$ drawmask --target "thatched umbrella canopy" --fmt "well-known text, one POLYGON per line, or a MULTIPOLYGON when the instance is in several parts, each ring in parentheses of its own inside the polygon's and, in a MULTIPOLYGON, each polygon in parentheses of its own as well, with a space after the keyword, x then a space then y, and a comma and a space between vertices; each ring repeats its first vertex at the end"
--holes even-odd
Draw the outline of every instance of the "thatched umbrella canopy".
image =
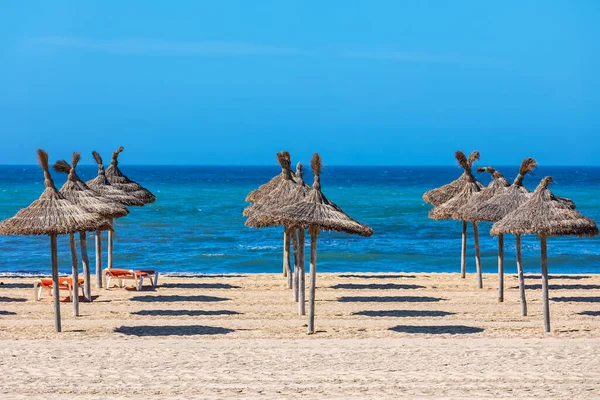
MULTIPOLYGON (((476 170, 479 172, 489 172, 492 176, 492 181, 476 195, 471 197, 469 201, 455 213, 454 217, 466 221, 477 221, 479 220, 469 218, 469 211, 474 207, 485 202, 496 195, 504 191, 511 185, 502 174, 492 167, 481 167, 476 170)), ((498 239, 498 278, 499 302, 503 302, 504 296, 504 238, 501 234, 498 239)))
MULTIPOLYGON (((487 201, 470 203, 458 211, 462 218, 472 221, 483 221, 496 222, 500 220, 523 204, 531 195, 528 189, 523 186, 524 177, 529 174, 532 174, 537 166, 537 162, 532 158, 526 158, 522 162, 517 176, 510 187, 497 193, 487 201)), ((520 293, 521 310, 523 316, 527 316, 527 310, 521 252, 521 235, 516 235, 516 253, 520 293)), ((499 235, 499 243, 503 241, 503 235, 499 235)))
MULTIPOLYGON (((88 187, 102 196, 102 197, 126 206, 142 206, 146 203, 139 198, 131 194, 126 193, 110 183, 106 176, 102 158, 96 151, 92 151, 93 158, 98 163, 98 173, 95 178, 86 182, 88 187)), ((102 261, 102 231, 96 231, 95 243, 96 259, 96 284, 97 288, 103 288, 102 261)), ((109 253, 109 257, 112 265, 112 234, 109 233, 109 244, 110 248, 109 253)))
MULTIPOLYGON (((282 172, 274 177, 268 182, 260 186, 256 189, 248 193, 245 200, 252 203, 260 202, 262 198, 274 189, 275 189, 280 182, 283 174, 283 169, 282 172)), ((291 159, 290 152, 285 151, 277 153, 278 162, 280 157, 287 158, 291 164, 291 159)), ((295 178, 294 174, 292 172, 292 178, 295 178)))
POLYGON ((312 189, 304 183, 303 176, 303 165, 299 162, 296 167, 296 183, 292 186, 286 176, 281 180, 279 185, 268 194, 261 198, 260 202, 253 205, 255 209, 245 223, 246 226, 257 228, 279 226, 284 226, 287 231, 291 233, 294 253, 295 266, 293 276, 294 300, 299 303, 299 311, 300 315, 305 315, 304 293, 304 255, 305 233, 303 228, 299 229, 296 234, 295 227, 288 227, 276 216, 275 212, 283 207, 294 204, 304 199, 312 189))
MULTIPOLYGON (((108 219, 123 217, 130 212, 122 205, 101 196, 88 187, 79 177, 76 172, 76 168, 81 158, 80 153, 74 152, 72 158, 72 165, 69 165, 65 160, 61 160, 55 163, 53 167, 58 172, 68 173, 68 179, 59 191, 66 199, 90 212, 96 213, 108 219)), ((87 249, 87 233, 84 231, 80 233, 80 246, 85 278, 84 289, 85 296, 87 301, 91 301, 91 292, 89 263, 87 249)), ((78 274, 77 255, 74 234, 70 235, 73 266, 73 273, 74 279, 78 274)), ((76 295, 73 300, 77 302, 76 295)))
POLYGON ((535 234, 539 236, 541 244, 541 265, 544 321, 545 331, 550 333, 550 323, 548 289, 547 246, 547 236, 567 236, 590 237, 598 235, 599 231, 595 222, 591 219, 584 216, 573 208, 569 203, 556 197, 548 188, 553 181, 552 177, 544 177, 529 199, 518 208, 507 215, 500 221, 495 223, 491 230, 491 235, 507 234, 535 234))
MULTIPOLYGON (((41 166, 44 171, 44 183, 46 188, 40 198, 27 207, 19 211, 15 216, 0 223, 0 235, 49 235, 51 240, 52 268, 53 291, 55 318, 55 328, 57 332, 61 332, 59 293, 57 245, 57 235, 64 234, 70 234, 82 231, 93 231, 99 229, 112 229, 106 220, 98 214, 89 212, 80 206, 74 204, 65 198, 55 187, 49 171, 48 156, 46 152, 40 149, 37 154, 41 166)), ((78 284, 74 276, 73 278, 74 284, 78 284)))
MULTIPOLYGON (((458 219, 455 216, 459 209, 464 206, 476 195, 478 195, 484 186, 476 180, 472 172, 472 166, 474 162, 479 159, 479 152, 473 152, 468 160, 462 152, 456 151, 455 156, 459 164, 464 170, 466 176, 466 180, 461 191, 449 200, 429 211, 429 218, 437 220, 458 219)), ((483 288, 479 245, 478 226, 475 220, 473 224, 476 259, 476 266, 478 278, 478 287, 483 288)), ((466 275, 466 243, 467 223, 464 219, 463 222, 461 256, 461 275, 464 279, 466 275)))
MULTIPOLYGON (((462 175, 454 181, 440 187, 425 192, 422 197, 424 201, 433 205, 434 206, 438 206, 446 202, 461 192, 468 180, 468 174, 465 170, 462 175)), ((467 160, 471 165, 480 158, 480 153, 477 151, 473 151, 469 156, 467 160)), ((455 154, 455 158, 460 162, 459 158, 464 160, 466 157, 462 151, 457 151, 455 154)), ((482 183, 476 182, 482 189, 483 187, 482 183)))
POLYGON ((125 149, 122 145, 117 151, 113 152, 110 166, 106 169, 105 174, 110 184, 126 193, 139 199, 145 204, 153 203, 157 198, 149 191, 137 183, 131 180, 121 172, 121 171, 118 167, 118 155, 125 149))
POLYGON ((314 175, 313 189, 301 201, 289 206, 274 211, 277 218, 286 226, 292 226, 304 229, 308 228, 311 239, 309 309, 308 334, 314 333, 314 317, 316 274, 316 250, 317 238, 321 230, 330 230, 369 237, 373 234, 372 228, 362 224, 353 219, 343 212, 343 210, 334 203, 328 200, 321 191, 320 176, 322 165, 320 154, 315 153, 311 161, 311 165, 314 175))

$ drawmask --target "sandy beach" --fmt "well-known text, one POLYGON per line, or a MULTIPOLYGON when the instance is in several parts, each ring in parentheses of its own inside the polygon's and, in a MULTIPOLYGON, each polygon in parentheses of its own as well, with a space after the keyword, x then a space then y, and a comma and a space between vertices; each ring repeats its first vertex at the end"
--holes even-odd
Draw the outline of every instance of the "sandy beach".
POLYGON ((40 302, 33 301, 32 278, 0 278, 0 398, 153 398, 297 397, 316 398, 378 397, 459 398, 600 398, 600 275, 555 275, 550 278, 552 333, 543 333, 540 276, 527 277, 529 316, 521 317, 516 277, 507 275, 505 303, 497 303, 496 275, 484 275, 484 290, 477 290, 474 275, 461 280, 458 274, 422 274, 404 273, 370 274, 347 273, 318 275, 316 335, 306 336, 306 318, 297 315, 297 306, 281 275, 211 275, 196 277, 161 276, 160 288, 138 292, 132 288, 94 289, 95 302, 81 304, 81 317, 71 316, 71 303, 62 303, 63 333, 54 333, 51 298, 46 293, 40 302))

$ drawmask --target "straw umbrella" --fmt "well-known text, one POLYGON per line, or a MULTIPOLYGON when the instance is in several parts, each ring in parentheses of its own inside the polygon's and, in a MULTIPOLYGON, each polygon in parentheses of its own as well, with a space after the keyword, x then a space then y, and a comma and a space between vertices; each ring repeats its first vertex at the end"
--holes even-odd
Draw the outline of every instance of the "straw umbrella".
POLYGON ((279 185, 270 193, 267 196, 263 197, 264 201, 261 205, 261 209, 253 212, 246 222, 247 226, 259 228, 285 225, 285 229, 292 232, 292 237, 298 240, 293 240, 295 265, 293 277, 294 298, 299 304, 299 315, 305 315, 305 268, 304 257, 305 235, 304 228, 298 228, 298 232, 295 231, 295 227, 287 226, 280 220, 276 216, 275 212, 285 206, 294 204, 304 199, 311 189, 303 182, 303 165, 298 163, 296 169, 296 183, 295 188, 291 191, 287 191, 287 185, 282 189, 281 180, 279 185))
MULTIPOLYGON (((136 197, 133 196, 126 193, 112 185, 110 183, 106 177, 102 158, 96 151, 92 151, 93 156, 98 165, 98 173, 95 178, 86 182, 86 185, 95 192, 102 196, 102 197, 125 206, 143 206, 144 202, 136 197)), ((96 284, 97 288, 103 288, 102 259, 102 231, 96 231, 95 243, 96 259, 96 284)))
MULTIPOLYGON (((130 179, 121 172, 118 166, 118 156, 124 149, 123 145, 119 149, 113 152, 110 166, 106 170, 105 175, 111 185, 140 200, 145 204, 153 203, 157 198, 149 191, 130 179)), ((113 268, 113 247, 114 235, 112 229, 108 234, 108 253, 107 268, 113 268)), ((113 220, 109 219, 112 227, 113 224, 113 220)))
MULTIPOLYGON (((74 152, 72 158, 72 166, 63 160, 56 162, 53 167, 58 172, 68 173, 68 179, 60 190, 60 192, 66 199, 90 212, 98 214, 106 218, 118 218, 126 215, 130 212, 124 206, 101 196, 88 187, 79 177, 76 172, 76 167, 81 158, 80 153, 74 152)), ((87 249, 87 241, 86 232, 80 232, 80 244, 85 280, 84 291, 87 302, 91 300, 90 270, 87 249)), ((73 266, 73 272, 74 278, 77 273, 77 256, 74 234, 70 234, 72 259, 75 263, 73 266)))
MULTIPOLYGON (((478 222, 482 220, 475 218, 471 218, 471 212, 479 205, 494 197, 494 196, 507 190, 510 184, 500 172, 491 167, 482 167, 477 169, 478 172, 489 172, 492 176, 492 180, 489 185, 481 190, 478 194, 474 196, 462 207, 457 211, 454 217, 466 221, 478 222)), ((499 235, 498 240, 498 301, 503 303, 504 297, 504 239, 503 235, 499 235)))
MULTIPOLYGON (((466 170, 460 177, 454 181, 435 189, 430 190, 424 193, 422 197, 424 201, 431 204, 436 207, 446 202, 459 193, 464 187, 468 180, 468 175, 466 170)), ((462 229, 462 241, 461 274, 462 279, 466 277, 466 260, 467 222, 463 220, 462 229)), ((479 159, 480 155, 479 151, 474 151, 469 156, 467 161, 471 164, 475 161, 479 159)), ((455 154, 455 158, 460 159, 466 158, 465 154, 461 151, 457 151, 455 154)), ((484 188, 482 184, 478 182, 476 183, 482 188, 484 188)))
MULTIPOLYGON (((103 217, 97 214, 88 212, 83 208, 72 203, 63 197, 55 187, 49 171, 48 156, 46 152, 40 149, 37 154, 41 166, 44 171, 44 184, 46 188, 39 198, 26 208, 22 209, 13 217, 0 222, 0 235, 50 235, 52 262, 53 297, 55 317, 54 324, 57 332, 61 331, 60 307, 58 273, 57 235, 70 234, 82 231, 93 231, 99 229, 112 229, 103 217)), ((78 284, 75 275, 72 282, 76 285, 78 284)))
POLYGON ((325 197, 321 191, 320 176, 322 164, 320 155, 316 153, 312 156, 311 165, 314 175, 313 189, 299 202, 276 211, 276 215, 284 225, 300 227, 304 229, 308 228, 311 236, 310 275, 308 330, 309 335, 314 333, 314 318, 315 304, 317 239, 321 230, 330 230, 370 237, 373 233, 372 228, 359 223, 344 213, 342 209, 325 197))
MULTIPOLYGON (((482 185, 474 177, 472 171, 472 165, 474 161, 479 159, 479 152, 473 152, 468 160, 462 152, 456 152, 455 155, 460 165, 464 170, 467 177, 462 190, 448 201, 430 210, 428 217, 437 220, 458 219, 454 217, 458 210, 469 202, 473 196, 477 195, 482 189, 482 185)), ((473 231, 475 247, 476 261, 476 266, 478 278, 478 289, 483 287, 479 244, 478 225, 475 220, 473 223, 473 231)), ((461 259, 461 271, 463 278, 466 272, 466 226, 467 222, 463 220, 463 227, 461 259)))
MULTIPOLYGON (((264 223, 265 216, 270 216, 273 211, 287 205, 291 205, 298 193, 304 196, 309 189, 302 181, 300 192, 298 190, 298 185, 292 178, 291 169, 291 160, 287 157, 290 153, 278 153, 278 159, 282 168, 281 178, 277 186, 267 194, 262 197, 259 202, 253 204, 244 210, 244 214, 251 217, 245 222, 246 226, 258 228, 268 226, 278 226, 282 223, 264 223)), ((284 225, 284 228, 287 232, 287 237, 292 239, 295 256, 295 260, 298 260, 298 238, 295 230, 284 225)), ((289 257, 286 257, 288 273, 287 278, 288 288, 295 288, 290 264, 289 263, 289 257)), ((289 238, 285 244, 285 247, 289 248, 289 238)), ((297 299, 296 294, 293 298, 297 299)))
MULTIPOLYGON (((511 212, 515 210, 528 200, 531 195, 530 191, 523 186, 524 177, 528 174, 532 174, 537 166, 537 162, 532 158, 526 158, 522 162, 517 176, 510 187, 494 196, 490 199, 482 203, 472 204, 460 210, 467 219, 472 220, 495 222, 499 221, 511 212)), ((527 316, 527 309, 521 250, 521 234, 516 234, 516 256, 519 284, 521 311, 523 316, 527 316)))
POLYGON ((598 227, 592 219, 585 217, 573 208, 571 204, 553 195, 548 186, 553 182, 553 178, 548 176, 543 179, 529 199, 518 208, 507 215, 503 219, 492 226, 491 235, 507 234, 536 234, 540 238, 541 246, 541 268, 544 323, 545 331, 550 333, 550 319, 548 289, 547 244, 547 236, 585 236, 590 237, 598 235, 598 227))

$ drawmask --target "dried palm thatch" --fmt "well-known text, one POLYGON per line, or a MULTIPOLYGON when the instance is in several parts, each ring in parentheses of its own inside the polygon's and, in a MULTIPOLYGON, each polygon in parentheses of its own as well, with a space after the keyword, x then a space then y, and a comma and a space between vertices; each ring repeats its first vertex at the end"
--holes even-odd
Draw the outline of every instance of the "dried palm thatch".
POLYGON ((99 194, 103 197, 126 206, 143 206, 145 203, 138 198, 125 192, 110 184, 110 183, 106 177, 102 158, 95 150, 91 153, 98 165, 98 173, 97 177, 86 182, 87 186, 99 194))
POLYGON ((478 205, 482 204, 493 197, 505 191, 510 185, 510 184, 500 172, 491 167, 482 167, 477 169, 478 172, 489 172, 492 176, 492 181, 475 196, 474 196, 462 207, 455 213, 454 218, 469 221, 478 220, 471 218, 471 212, 476 209, 478 205))
POLYGON ((336 231, 368 237, 373 234, 372 228, 358 222, 350 217, 338 206, 326 198, 322 192, 320 183, 321 163, 321 156, 316 152, 311 161, 311 165, 314 175, 313 189, 301 201, 274 211, 281 223, 291 226, 303 228, 317 227, 321 230, 336 231))
POLYGON ((111 229, 109 224, 101 215, 86 211, 83 207, 74 204, 63 196, 55 187, 49 171, 48 156, 46 152, 38 149, 38 156, 40 164, 44 172, 45 179, 44 183, 46 188, 38 200, 34 201, 30 206, 19 211, 15 216, 0 223, 0 234, 5 235, 52 235, 67 234, 82 231, 93 231, 99 229, 111 229))
MULTIPOLYGON (((424 201, 433 205, 438 206, 446 202, 461 192, 468 181, 468 174, 466 170, 459 178, 450 183, 435 189, 430 190, 424 193, 422 197, 424 201)), ((472 152, 468 158, 465 155, 462 151, 456 151, 455 156, 461 166, 466 162, 469 166, 470 171, 472 164, 480 158, 480 153, 477 151, 472 152)), ((481 183, 477 182, 479 188, 484 188, 481 183)))
MULTIPOLYGON (((262 185, 258 188, 250 192, 246 197, 245 201, 250 202, 259 202, 263 197, 276 188, 281 181, 284 172, 282 172, 274 177, 268 182, 262 185)), ((281 152, 277 153, 277 158, 279 163, 281 164, 281 159, 287 159, 291 166, 291 158, 290 153, 286 151, 281 152)), ((293 173, 291 178, 294 178, 293 173)))
POLYGON ((598 228, 595 222, 591 219, 583 216, 566 202, 557 197, 549 190, 549 186, 553 181, 552 177, 544 177, 529 199, 518 208, 505 216, 502 220, 494 224, 491 231, 492 235, 507 233, 512 234, 536 234, 540 236, 586 236, 590 237, 598 235, 598 228))
POLYGON ((123 174, 118 167, 118 155, 125 149, 122 145, 117 151, 113 152, 110 166, 106 170, 105 174, 110 184, 126 193, 139 199, 146 204, 153 203, 157 198, 149 191, 123 174))
POLYGON ((548 189, 553 180, 552 177, 544 177, 529 199, 518 208, 507 215, 501 220, 493 225, 491 232, 492 236, 508 233, 519 235, 524 234, 537 234, 540 238, 543 312, 544 316, 544 328, 546 332, 550 332, 550 316, 548 286, 547 243, 547 236, 585 236, 590 237, 598 235, 599 231, 595 222, 576 211, 572 204, 562 199, 558 198, 548 189))
POLYGON ((102 197, 87 186, 79 177, 76 172, 77 165, 81 158, 80 153, 74 152, 72 159, 72 167, 65 160, 61 160, 55 163, 53 167, 57 172, 68 173, 68 179, 59 191, 65 198, 73 203, 82 207, 87 211, 99 214, 106 218, 119 218, 127 215, 130 212, 122 205, 102 197))

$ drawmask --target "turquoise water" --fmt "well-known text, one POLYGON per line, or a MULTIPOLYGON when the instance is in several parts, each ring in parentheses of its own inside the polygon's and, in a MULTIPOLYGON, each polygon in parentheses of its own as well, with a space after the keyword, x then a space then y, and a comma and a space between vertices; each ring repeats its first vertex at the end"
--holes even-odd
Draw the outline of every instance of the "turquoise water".
MULTIPOLYGON (((158 197, 156 203, 140 208, 131 206, 129 216, 115 221, 115 267, 156 268, 161 271, 187 274, 210 273, 252 273, 281 271, 282 249, 282 228, 254 229, 245 227, 242 215, 246 194, 279 172, 278 167, 139 167, 123 165, 123 172, 149 189, 158 197)), ((420 199, 423 192, 455 179, 461 173, 457 167, 331 167, 324 168, 322 179, 323 192, 354 218, 373 227, 375 233, 371 239, 327 232, 319 236, 318 262, 320 272, 368 271, 379 272, 459 272, 461 221, 431 221, 427 217, 430 206, 420 199)), ((554 167, 538 169, 535 177, 527 177, 525 183, 532 190, 544 175, 554 175, 553 193, 573 199, 583 214, 600 222, 600 167, 554 167)), ((0 273, 50 273, 49 237, 0 237, 0 273)), ((1 166, 0 171, 0 219, 10 217, 37 198, 43 189, 43 175, 37 166, 1 166)), ((550 273, 600 273, 600 239, 550 238, 549 243, 550 273)), ((483 271, 496 271, 496 240, 488 235, 491 224, 482 223, 480 228, 483 271)), ((525 270, 539 273, 539 243, 535 237, 526 237, 523 244, 525 270)), ((66 273, 71 270, 67 236, 59 237, 59 254, 60 270, 66 273)), ((514 237, 506 237, 506 271, 514 273, 514 237)), ((85 181, 95 176, 97 167, 81 166, 78 172, 85 181)), ((472 237, 469 230, 468 271, 475 271, 472 237)), ((511 180, 517 172, 516 167, 498 168, 511 180)), ((65 174, 54 173, 54 178, 58 187, 64 182, 65 174)), ((93 265, 93 234, 89 234, 89 254, 93 265)), ((487 184, 489 177, 481 175, 480 180, 487 184)), ((306 182, 312 182, 311 174, 306 174, 306 182)))

